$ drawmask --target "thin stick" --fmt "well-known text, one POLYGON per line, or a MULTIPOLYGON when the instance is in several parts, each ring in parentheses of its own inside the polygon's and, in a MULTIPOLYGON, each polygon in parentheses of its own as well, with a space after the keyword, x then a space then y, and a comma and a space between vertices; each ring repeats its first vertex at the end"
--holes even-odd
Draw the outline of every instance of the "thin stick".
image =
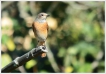
POLYGON ((37 57, 39 55, 44 52, 47 52, 46 48, 44 46, 40 46, 36 48, 33 48, 32 50, 25 54, 19 57, 18 57, 9 64, 3 68, 2 68, 1 72, 3 73, 7 73, 12 71, 19 67, 20 66, 24 64, 33 58, 37 57))

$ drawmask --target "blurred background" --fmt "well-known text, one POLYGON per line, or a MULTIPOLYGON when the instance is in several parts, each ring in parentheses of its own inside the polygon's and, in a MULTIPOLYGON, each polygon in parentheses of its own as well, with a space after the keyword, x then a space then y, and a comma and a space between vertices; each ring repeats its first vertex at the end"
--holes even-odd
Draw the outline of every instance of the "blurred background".
POLYGON ((16 57, 21 56, 31 50, 31 49, 36 47, 37 43, 37 41, 34 35, 31 27, 34 20, 37 14, 41 12, 45 12, 51 15, 51 16, 47 18, 47 20, 49 27, 49 33, 48 37, 46 41, 46 45, 48 49, 47 57, 45 58, 41 58, 40 56, 29 61, 22 66, 11 72, 16 73, 60 73, 104 73, 105 71, 105 41, 104 43, 105 37, 105 31, 104 33, 105 27, 105 2, 103 1, 75 1, 47 1, 43 2, 35 1, 2 1, 1 4, 1 30, 2 34, 1 39, 1 64, 2 68, 4 67, 15 59, 16 57))

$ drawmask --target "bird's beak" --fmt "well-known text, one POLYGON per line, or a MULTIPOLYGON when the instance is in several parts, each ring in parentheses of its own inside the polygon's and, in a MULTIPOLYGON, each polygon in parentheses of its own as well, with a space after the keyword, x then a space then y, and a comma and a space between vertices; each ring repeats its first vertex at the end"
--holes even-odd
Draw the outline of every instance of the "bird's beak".
POLYGON ((51 15, 47 14, 47 17, 51 15))

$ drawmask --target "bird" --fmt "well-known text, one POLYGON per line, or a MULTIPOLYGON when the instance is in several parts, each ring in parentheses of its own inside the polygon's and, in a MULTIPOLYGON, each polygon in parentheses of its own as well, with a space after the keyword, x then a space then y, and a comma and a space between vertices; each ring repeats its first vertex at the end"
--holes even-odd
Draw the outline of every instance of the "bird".
MULTIPOLYGON (((42 12, 38 14, 33 23, 32 26, 33 31, 36 38, 38 42, 37 47, 40 46, 45 46, 46 48, 45 42, 47 38, 48 34, 48 28, 49 30, 48 24, 46 20, 48 16, 51 16, 49 14, 42 12)), ((46 53, 44 51, 41 55, 41 57, 46 57, 46 53)))

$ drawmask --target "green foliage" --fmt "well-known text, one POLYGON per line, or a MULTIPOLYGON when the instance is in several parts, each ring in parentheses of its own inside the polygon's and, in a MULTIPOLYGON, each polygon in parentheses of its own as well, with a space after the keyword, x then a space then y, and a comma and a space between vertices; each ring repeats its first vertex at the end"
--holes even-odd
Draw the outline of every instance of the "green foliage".
POLYGON ((78 73, 83 73, 81 72, 86 73, 91 73, 92 72, 92 68, 91 64, 87 63, 85 63, 85 64, 80 67, 79 66, 78 73))
POLYGON ((29 69, 38 63, 34 60, 31 60, 26 63, 26 68, 29 69))
POLYGON ((2 39, 0 40, 2 40, 2 44, 6 44, 9 39, 10 38, 6 35, 2 35, 2 39))
POLYGON ((1 58, 1 66, 2 68, 9 64, 12 60, 10 56, 6 53, 2 55, 1 58))
POLYGON ((59 57, 64 57, 66 52, 65 48, 61 47, 59 50, 58 54, 56 55, 59 57))
POLYGON ((47 18, 47 20, 49 27, 49 33, 48 37, 46 41, 47 41, 48 48, 50 48, 50 52, 47 53, 53 52, 51 53, 53 54, 49 54, 48 53, 47 58, 41 58, 39 57, 28 62, 24 65, 26 72, 32 72, 49 73, 53 73, 57 71, 54 69, 59 69, 58 72, 69 73, 104 73, 105 71, 105 44, 104 40, 105 38, 105 34, 104 30, 105 24, 105 2, 103 1, 91 1, 87 2, 79 1, 73 1, 67 2, 69 1, 59 2, 40 2, 36 1, 32 2, 28 1, 20 2, 21 1, 15 2, 11 2, 8 6, 8 1, 7 3, 6 1, 1 3, 2 5, 2 18, 1 16, 2 22, 2 27, 1 25, 2 32, 2 36, 1 40, 2 46, 2 52, 1 57, 2 61, 2 68, 18 56, 20 56, 24 54, 33 48, 37 46, 37 41, 34 36, 31 26, 32 23, 38 13, 42 12, 46 12, 51 15, 51 16, 47 18), (7 63, 6 59, 7 60, 9 61, 7 63))

